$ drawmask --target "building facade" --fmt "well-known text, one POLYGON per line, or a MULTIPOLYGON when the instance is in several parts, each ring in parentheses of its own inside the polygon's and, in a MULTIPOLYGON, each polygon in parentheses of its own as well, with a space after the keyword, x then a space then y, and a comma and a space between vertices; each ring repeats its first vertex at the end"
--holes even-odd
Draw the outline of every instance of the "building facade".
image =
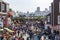
MULTIPOLYGON (((51 11, 50 15, 47 16, 47 17, 51 16, 50 17, 49 19, 46 20, 49 20, 50 19, 50 21, 51 26, 57 29, 60 29, 59 25, 60 27, 60 0, 53 0, 53 2, 51 4, 51 11)), ((48 23, 49 23, 49 22, 48 22, 48 23)))
POLYGON ((52 4, 52 15, 53 19, 52 17, 53 23, 52 22, 53 26, 55 25, 59 25, 60 23, 60 17, 59 19, 60 15, 60 0, 54 0, 52 4))
POLYGON ((2 14, 3 14, 9 11, 9 4, 3 1, 0 1, 0 12, 2 12, 2 14))
MULTIPOLYGON (((7 3, 2 0, 0 0, 0 14, 1 18, 0 16, 1 20, 3 20, 3 25, 8 26, 11 24, 11 19, 14 13, 9 7, 9 4, 7 3)), ((1 21, 0 23, 1 25, 1 21)))

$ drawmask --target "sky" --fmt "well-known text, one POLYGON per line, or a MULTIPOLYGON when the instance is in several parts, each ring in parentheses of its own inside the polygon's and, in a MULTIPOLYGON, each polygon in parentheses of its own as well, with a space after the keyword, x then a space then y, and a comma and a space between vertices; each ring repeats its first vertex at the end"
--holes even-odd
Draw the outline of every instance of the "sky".
POLYGON ((9 6, 12 10, 17 11, 25 12, 29 11, 30 12, 34 12, 38 6, 39 7, 40 7, 41 12, 42 11, 46 8, 50 9, 49 8, 49 6, 52 4, 50 3, 54 1, 52 0, 2 0, 4 1, 10 4, 9 5, 9 6))

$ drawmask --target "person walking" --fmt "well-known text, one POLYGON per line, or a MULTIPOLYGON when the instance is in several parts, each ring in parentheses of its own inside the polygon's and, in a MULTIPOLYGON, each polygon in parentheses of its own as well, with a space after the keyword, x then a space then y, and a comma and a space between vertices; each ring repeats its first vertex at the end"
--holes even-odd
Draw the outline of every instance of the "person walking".
POLYGON ((45 40, 45 38, 46 40, 45 35, 42 35, 40 40, 45 40))
POLYGON ((8 39, 8 40, 12 40, 13 39, 11 35, 10 35, 8 39))
POLYGON ((56 33, 55 40, 60 40, 60 36, 58 30, 56 33))
POLYGON ((40 40, 38 34, 34 34, 33 36, 33 40, 40 40))
POLYGON ((18 36, 18 40, 21 40, 20 36, 19 38, 18 36))
POLYGON ((3 40, 6 40, 6 36, 4 36, 3 40))

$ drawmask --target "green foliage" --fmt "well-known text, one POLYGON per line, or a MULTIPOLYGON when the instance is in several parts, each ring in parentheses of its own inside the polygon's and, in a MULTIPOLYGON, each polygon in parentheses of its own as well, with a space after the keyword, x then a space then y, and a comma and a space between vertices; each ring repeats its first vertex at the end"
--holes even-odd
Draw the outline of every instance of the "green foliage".
POLYGON ((19 18, 19 21, 22 22, 26 22, 25 18, 19 18))
POLYGON ((38 18, 42 19, 46 17, 44 16, 39 16, 38 18))

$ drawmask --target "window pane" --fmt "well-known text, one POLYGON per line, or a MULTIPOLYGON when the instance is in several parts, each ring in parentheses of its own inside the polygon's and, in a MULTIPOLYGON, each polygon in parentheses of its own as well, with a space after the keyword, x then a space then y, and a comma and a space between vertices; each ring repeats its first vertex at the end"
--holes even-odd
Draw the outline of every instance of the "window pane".
POLYGON ((60 1, 59 3, 59 14, 60 12, 60 1))
POLYGON ((6 5, 2 4, 1 10, 4 11, 5 7, 5 6, 6 5))
POLYGON ((58 16, 58 24, 60 24, 60 16, 58 16))
POLYGON ((50 22, 50 16, 48 16, 48 22, 50 22))

